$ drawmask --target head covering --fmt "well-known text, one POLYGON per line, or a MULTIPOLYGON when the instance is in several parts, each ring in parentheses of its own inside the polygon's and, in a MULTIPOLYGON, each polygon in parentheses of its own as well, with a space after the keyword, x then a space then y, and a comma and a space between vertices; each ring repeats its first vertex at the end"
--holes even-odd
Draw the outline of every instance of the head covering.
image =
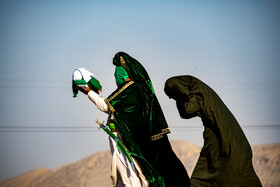
POLYGON ((154 94, 154 90, 150 79, 148 74, 145 69, 138 61, 127 54, 128 53, 123 52, 119 52, 114 56, 113 60, 113 64, 117 66, 121 66, 125 69, 129 76, 134 82, 138 83, 138 85, 144 89, 147 93, 151 95, 154 94))
POLYGON ((191 81, 192 80, 188 77, 184 76, 175 76, 177 77, 172 77, 170 78, 166 81, 164 90, 167 96, 168 96, 171 98, 172 98, 177 101, 179 100, 183 100, 187 98, 189 94, 189 85, 191 81))
POLYGON ((119 86, 120 85, 129 77, 125 69, 121 66, 116 66, 115 70, 115 74, 114 74, 116 82, 116 84, 119 86))

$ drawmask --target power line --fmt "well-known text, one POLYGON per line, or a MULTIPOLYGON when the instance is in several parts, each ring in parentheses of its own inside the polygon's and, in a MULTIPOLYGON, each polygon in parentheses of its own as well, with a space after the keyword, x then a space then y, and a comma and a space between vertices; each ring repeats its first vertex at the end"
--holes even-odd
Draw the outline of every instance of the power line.
MULTIPOLYGON (((209 85, 220 87, 225 87, 229 88, 234 87, 240 87, 257 88, 275 88, 279 89, 280 87, 280 82, 276 82, 272 83, 273 82, 269 82, 265 83, 209 83, 209 85)), ((9 82, 13 82, 20 83, 25 82, 23 83, 29 82, 31 82, 36 83, 34 82, 41 83, 64 83, 62 84, 69 83, 67 84, 71 83, 71 80, 67 81, 68 80, 50 80, 26 79, 0 79, 0 82, 4 82, 2 83, 9 82)), ((159 84, 157 82, 153 84, 159 84)))
POLYGON ((0 126, 0 132, 88 132, 97 131, 98 127, 82 126, 0 126))
MULTIPOLYGON (((19 85, 0 85, 0 88, 18 89, 61 89, 71 89, 71 86, 34 86, 36 85, 32 86, 26 85, 25 86, 19 85)), ((231 89, 246 90, 267 89, 271 89, 269 90, 276 89, 280 89, 280 86, 264 86, 246 87, 241 87, 235 86, 237 87, 217 87, 214 89, 220 89, 227 90, 231 89)), ((111 88, 111 86, 110 86, 106 88, 111 88)))
POLYGON ((36 82, 43 83, 41 82, 48 83, 68 83, 72 81, 62 80, 46 80, 40 79, 42 80, 34 79, 0 79, 0 82, 36 82))
MULTIPOLYGON (((0 79, 0 89, 42 89, 63 90, 67 90, 72 89, 71 84, 71 80, 68 81, 64 80, 39 80, 33 79, 35 80, 27 79, 0 79), (25 83, 24 85, 22 84, 25 83)), ((210 86, 216 90, 230 90, 234 89, 239 90, 279 90, 280 88, 280 83, 212 83, 210 86)), ((113 87, 109 85, 106 89, 109 89, 113 87)), ((154 86, 158 85, 158 83, 155 83, 154 86)))
POLYGON ((10 88, 14 89, 13 88, 17 89, 21 88, 19 89, 25 89, 23 88, 30 89, 72 89, 72 88, 68 86, 69 87, 63 86, 58 86, 60 87, 56 86, 57 87, 53 86, 20 86, 4 85, 0 85, 0 88, 10 88))
MULTIPOLYGON (((0 132, 96 132, 98 131, 98 127, 94 126, 0 126, 0 132)), ((262 124, 264 125, 242 125, 241 128, 248 129, 261 129, 266 128, 264 129, 270 128, 268 129, 280 128, 280 124, 266 124, 268 125, 262 124)), ((169 126, 169 128, 173 131, 177 131, 178 130, 183 131, 192 129, 195 130, 201 129, 205 128, 201 125, 188 125, 184 126, 169 126)))

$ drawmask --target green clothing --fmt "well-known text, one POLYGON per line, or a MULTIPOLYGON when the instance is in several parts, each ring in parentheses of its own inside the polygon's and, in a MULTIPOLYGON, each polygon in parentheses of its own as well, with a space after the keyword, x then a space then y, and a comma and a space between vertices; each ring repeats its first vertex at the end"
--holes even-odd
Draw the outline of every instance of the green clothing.
POLYGON ((182 118, 188 119, 197 116, 201 117, 205 129, 203 133, 204 143, 197 163, 191 177, 191 186, 230 186, 235 187, 240 186, 253 187, 262 186, 252 166, 252 153, 250 145, 236 119, 217 94, 208 86, 197 78, 190 76, 177 76, 167 80, 165 84, 165 91, 168 96, 176 100, 177 107, 182 118))
POLYGON ((129 77, 125 69, 121 66, 116 66, 115 70, 115 74, 114 74, 117 86, 121 85, 125 80, 129 77))
POLYGON ((146 107, 148 111, 149 118, 150 118, 148 122, 149 124, 149 132, 152 136, 150 137, 152 141, 156 140, 160 138, 165 134, 170 133, 167 122, 166 121, 163 113, 154 91, 150 78, 145 69, 138 61, 127 54, 123 52, 118 52, 113 59, 113 64, 117 66, 121 66, 125 69, 128 74, 130 79, 134 81, 140 88, 141 89, 141 93, 145 98, 146 107))
POLYGON ((145 176, 149 182, 149 187, 161 187, 165 186, 170 187, 182 187, 189 186, 190 182, 188 175, 183 165, 173 151, 169 142, 166 134, 170 132, 164 116, 158 101, 154 93, 151 82, 146 71, 140 63, 131 57, 124 53, 120 52, 114 57, 113 62, 117 66, 121 65, 128 73, 129 77, 132 81, 121 84, 105 101, 110 109, 114 114, 115 123, 121 139, 127 148, 132 154, 139 164, 145 176), (122 57, 122 65, 120 57, 122 57))

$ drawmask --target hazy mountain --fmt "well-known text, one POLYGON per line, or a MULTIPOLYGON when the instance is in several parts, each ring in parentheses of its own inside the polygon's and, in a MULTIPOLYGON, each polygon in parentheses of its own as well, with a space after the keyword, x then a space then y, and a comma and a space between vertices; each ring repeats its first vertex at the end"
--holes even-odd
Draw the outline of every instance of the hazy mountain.
MULTIPOLYGON (((40 168, 23 174, 9 179, 0 183, 0 187, 38 187, 57 187, 55 186, 64 187, 99 187, 101 186, 108 187, 112 186, 110 177, 111 155, 109 151, 105 151, 90 156, 82 160, 75 163, 63 166, 54 170, 51 170, 47 168, 40 168)), ((275 187, 280 186, 280 144, 270 144, 268 145, 252 146, 254 156, 253 159, 254 168, 264 187, 275 187)), ((172 146, 177 155, 185 166, 189 174, 191 174, 196 163, 200 151, 200 147, 185 141, 172 141, 172 146)))

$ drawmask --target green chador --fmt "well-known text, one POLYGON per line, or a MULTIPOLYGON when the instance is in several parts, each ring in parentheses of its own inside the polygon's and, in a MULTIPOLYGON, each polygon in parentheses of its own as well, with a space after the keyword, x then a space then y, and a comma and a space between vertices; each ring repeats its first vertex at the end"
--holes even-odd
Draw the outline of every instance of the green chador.
MULTIPOLYGON (((184 187, 189 186, 190 182, 188 175, 184 167, 173 151, 166 134, 170 132, 164 116, 158 101, 156 97, 148 74, 140 63, 125 53, 120 52, 115 55, 113 62, 117 67, 115 74, 118 86, 117 90, 110 95, 105 101, 114 115, 116 127, 121 139, 128 150, 134 156, 141 168, 146 178, 149 182, 149 186, 154 187, 168 186, 173 187, 180 186, 184 187), (122 82, 118 80, 119 72, 123 67, 131 81, 122 82)), ((126 75, 122 75, 124 79, 126 79, 126 75)))
POLYGON ((205 129, 203 133, 204 143, 197 163, 191 177, 191 186, 209 186, 214 187, 218 186, 233 187, 255 187, 262 186, 252 166, 252 153, 251 148, 241 128, 233 115, 220 98, 211 88, 201 81, 194 77, 190 76, 177 76, 167 80, 165 84, 165 93, 171 98, 175 99, 181 117, 187 119, 197 116, 201 118, 205 129))

